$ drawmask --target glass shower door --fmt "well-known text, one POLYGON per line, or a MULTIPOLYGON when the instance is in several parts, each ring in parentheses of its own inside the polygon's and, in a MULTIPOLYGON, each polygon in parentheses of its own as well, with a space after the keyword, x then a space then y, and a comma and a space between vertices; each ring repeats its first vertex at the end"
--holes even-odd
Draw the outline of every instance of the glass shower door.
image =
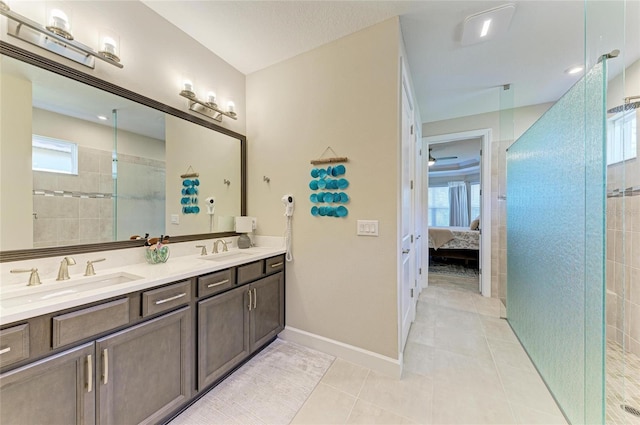
POLYGON ((508 267, 507 318, 567 418, 573 423, 604 423, 604 205, 605 184, 604 143, 607 61, 603 60, 594 67, 509 148, 507 155, 507 227, 508 267))

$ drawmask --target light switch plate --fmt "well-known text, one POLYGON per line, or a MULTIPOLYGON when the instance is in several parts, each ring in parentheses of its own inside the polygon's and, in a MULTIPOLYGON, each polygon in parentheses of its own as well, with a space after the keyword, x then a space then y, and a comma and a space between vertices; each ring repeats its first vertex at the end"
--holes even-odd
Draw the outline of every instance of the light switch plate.
POLYGON ((362 236, 378 236, 378 220, 357 220, 357 235, 362 236))
POLYGON ((179 224, 179 215, 177 214, 171 214, 171 224, 179 224))

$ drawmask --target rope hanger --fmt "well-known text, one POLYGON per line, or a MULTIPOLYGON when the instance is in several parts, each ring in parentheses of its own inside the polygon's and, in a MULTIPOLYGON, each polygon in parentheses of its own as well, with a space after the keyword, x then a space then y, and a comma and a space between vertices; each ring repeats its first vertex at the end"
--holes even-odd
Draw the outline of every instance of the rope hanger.
POLYGON ((313 165, 325 164, 334 163, 348 162, 348 157, 339 157, 335 151, 329 145, 321 154, 319 159, 312 160, 309 162, 313 165), (330 151, 334 156, 332 157, 322 158, 330 151))

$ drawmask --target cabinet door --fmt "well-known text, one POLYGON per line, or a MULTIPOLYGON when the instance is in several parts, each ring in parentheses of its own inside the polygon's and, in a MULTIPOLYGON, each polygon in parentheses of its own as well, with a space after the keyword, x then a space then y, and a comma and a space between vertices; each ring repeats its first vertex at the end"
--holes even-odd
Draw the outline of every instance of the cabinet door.
POLYGON ((126 424, 155 423, 173 411, 189 399, 191 392, 191 364, 192 352, 190 307, 186 307, 96 341, 97 403, 97 419, 99 424, 126 424))
POLYGON ((284 329, 284 273, 278 273, 262 279, 250 285, 252 306, 250 312, 250 346, 252 352, 266 343, 284 329))
POLYGON ((198 388, 201 390, 221 377, 246 358, 249 354, 249 322, 248 299, 248 287, 241 287, 198 303, 198 388))
POLYGON ((0 375, 0 423, 16 425, 23 424, 95 424, 95 413, 94 345, 90 343, 55 355, 0 375))

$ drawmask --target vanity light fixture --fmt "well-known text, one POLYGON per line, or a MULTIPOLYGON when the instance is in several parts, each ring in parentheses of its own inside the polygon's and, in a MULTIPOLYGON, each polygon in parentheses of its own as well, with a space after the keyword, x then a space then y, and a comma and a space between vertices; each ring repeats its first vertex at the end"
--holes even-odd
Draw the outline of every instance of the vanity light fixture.
POLYGON ((237 120, 237 115, 235 111, 235 106, 233 102, 228 102, 226 111, 221 110, 216 103, 216 96, 214 92, 209 92, 207 95, 207 100, 202 100, 197 97, 194 91, 192 82, 186 79, 183 83, 183 89, 179 92, 180 96, 187 98, 189 107, 190 110, 199 113, 221 123, 224 115, 232 119, 237 120))
POLYGON ((8 34, 31 44, 47 50, 91 68, 95 68, 95 57, 119 68, 123 68, 119 58, 115 53, 117 49, 114 41, 110 46, 103 44, 99 53, 90 47, 73 39, 68 18, 64 12, 58 9, 54 9, 50 12, 48 24, 44 26, 11 10, 5 2, 0 1, 0 14, 8 18, 8 34))

